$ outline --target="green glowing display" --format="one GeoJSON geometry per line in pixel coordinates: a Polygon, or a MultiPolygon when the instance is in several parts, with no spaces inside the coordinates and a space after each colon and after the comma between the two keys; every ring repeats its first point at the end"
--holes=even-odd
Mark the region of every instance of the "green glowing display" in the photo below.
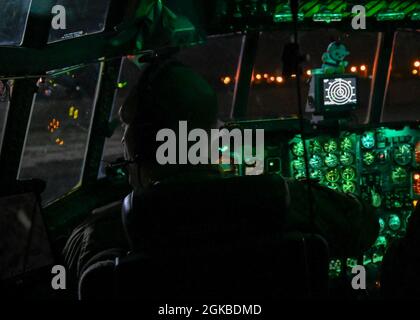
{"type": "Polygon", "coordinates": [[[386,237],[384,236],[379,236],[376,241],[374,245],[375,246],[382,246],[386,247],[388,242],[387,241],[386,237]]]}
{"type": "Polygon", "coordinates": [[[326,181],[327,181],[331,183],[335,183],[339,181],[340,177],[339,171],[338,169],[334,169],[329,171],[328,171],[325,176],[326,181]]]}
{"type": "Polygon", "coordinates": [[[380,233],[382,233],[384,231],[385,227],[385,221],[381,218],[379,218],[380,233]]]}
{"type": "Polygon", "coordinates": [[[345,166],[349,166],[353,164],[354,160],[354,157],[352,153],[348,152],[343,152],[340,156],[340,160],[341,164],[345,166]]]}
{"type": "Polygon", "coordinates": [[[411,162],[412,158],[413,148],[408,144],[404,144],[399,146],[394,150],[394,161],[398,164],[403,166],[407,165],[411,162]]]}
{"type": "Polygon", "coordinates": [[[356,184],[354,182],[350,181],[344,181],[342,187],[343,192],[348,193],[355,193],[356,191],[356,184]]]}
{"type": "Polygon", "coordinates": [[[378,21],[396,21],[403,20],[405,17],[405,13],[403,12],[399,12],[388,10],[387,11],[379,13],[378,13],[376,17],[378,21]]]}
{"type": "Polygon", "coordinates": [[[325,152],[329,153],[333,153],[337,151],[338,147],[337,142],[335,140],[331,139],[324,144],[324,148],[325,152]]]}
{"type": "Polygon", "coordinates": [[[322,171],[320,170],[313,170],[310,175],[311,179],[314,179],[318,180],[322,179],[323,175],[322,176],[322,171]]]}
{"type": "Polygon", "coordinates": [[[299,158],[297,159],[292,162],[293,166],[294,169],[298,171],[306,170],[305,169],[305,162],[303,158],[299,158]]]}
{"type": "Polygon", "coordinates": [[[331,189],[333,190],[337,190],[339,189],[339,185],[337,183],[333,182],[327,182],[326,186],[331,189]]]}
{"type": "Polygon", "coordinates": [[[318,139],[314,139],[312,142],[311,140],[310,149],[313,154],[319,154],[323,152],[323,149],[321,144],[318,139]]]}
{"type": "Polygon", "coordinates": [[[348,167],[343,170],[342,175],[343,180],[347,181],[351,181],[355,178],[356,174],[356,173],[355,169],[351,167],[348,167]]]}
{"type": "Polygon", "coordinates": [[[313,16],[313,20],[316,22],[324,22],[328,23],[333,22],[337,22],[342,20],[343,16],[341,13],[325,12],[321,12],[323,13],[318,13],[313,16]]]}
{"type": "Polygon", "coordinates": [[[389,216],[388,225],[391,230],[396,231],[400,229],[401,225],[401,221],[398,215],[393,214],[389,216]]]}
{"type": "Polygon", "coordinates": [[[309,163],[312,169],[318,169],[322,168],[323,164],[323,161],[321,157],[317,155],[313,155],[310,160],[309,163]]]}
{"type": "Polygon", "coordinates": [[[295,156],[300,157],[302,157],[304,154],[304,146],[302,141],[300,141],[298,142],[293,144],[292,148],[292,152],[295,156]]]}
{"type": "Polygon", "coordinates": [[[372,149],[375,145],[376,141],[375,140],[375,136],[373,132],[365,132],[362,137],[361,140],[362,146],[366,149],[372,149]]]}
{"type": "Polygon", "coordinates": [[[353,148],[353,143],[351,139],[352,138],[346,137],[344,138],[343,138],[340,144],[340,147],[342,151],[351,151],[353,148]]]}
{"type": "Polygon", "coordinates": [[[406,183],[408,176],[407,170],[401,167],[395,167],[392,172],[391,176],[393,183],[398,184],[406,183]]]}
{"type": "Polygon", "coordinates": [[[365,152],[363,155],[363,163],[367,166],[371,166],[375,161],[375,155],[371,152],[365,152]]]}
{"type": "Polygon", "coordinates": [[[336,167],[339,163],[339,161],[336,155],[332,154],[328,154],[325,159],[325,165],[326,163],[327,167],[332,168],[336,167]]]}

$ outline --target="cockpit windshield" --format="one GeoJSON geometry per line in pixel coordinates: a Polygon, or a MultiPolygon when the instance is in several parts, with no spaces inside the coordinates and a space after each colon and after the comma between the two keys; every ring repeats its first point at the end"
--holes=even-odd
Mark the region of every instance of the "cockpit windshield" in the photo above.
{"type": "Polygon", "coordinates": [[[32,0],[0,0],[0,46],[17,46],[21,45],[24,37],[32,0]]]}

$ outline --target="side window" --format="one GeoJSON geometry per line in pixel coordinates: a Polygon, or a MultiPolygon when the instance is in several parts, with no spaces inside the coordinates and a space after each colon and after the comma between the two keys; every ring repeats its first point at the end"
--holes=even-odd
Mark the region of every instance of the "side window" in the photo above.
{"type": "Polygon", "coordinates": [[[420,90],[420,34],[415,32],[399,32],[396,37],[396,43],[393,60],[391,76],[386,103],[383,111],[382,122],[405,121],[411,121],[420,120],[420,104],[418,100],[418,93],[420,90]]]}
{"type": "Polygon", "coordinates": [[[60,5],[65,8],[66,20],[66,29],[51,29],[49,37],[49,43],[55,42],[101,32],[104,31],[110,3],[110,0],[58,0],[55,5],[60,5]]]}
{"type": "Polygon", "coordinates": [[[185,49],[179,53],[178,58],[181,62],[193,68],[207,80],[216,92],[218,97],[219,111],[219,116],[220,120],[229,119],[232,105],[235,83],[235,79],[242,42],[242,36],[231,36],[229,37],[217,37],[209,38],[205,44],[185,49]]]}
{"type": "Polygon", "coordinates": [[[18,46],[22,44],[22,43],[26,28],[30,10],[32,0],[16,0],[10,1],[0,1],[0,46],[18,46]]]}
{"type": "Polygon", "coordinates": [[[42,196],[44,204],[56,199],[74,189],[80,184],[83,172],[85,156],[87,147],[100,79],[101,66],[99,63],[83,67],[54,72],[43,80],[38,82],[39,90],[34,97],[22,158],[18,175],[18,179],[40,178],[47,182],[47,187],[42,196]]]}
{"type": "Polygon", "coordinates": [[[0,80],[0,150],[1,150],[4,133],[5,127],[6,126],[7,114],[9,109],[11,92],[13,87],[12,82],[13,81],[6,81],[0,80]]]}
{"type": "Polygon", "coordinates": [[[115,161],[123,157],[123,147],[121,142],[123,135],[123,128],[119,118],[119,110],[127,98],[132,89],[134,88],[138,81],[140,74],[140,69],[132,62],[126,58],[122,59],[117,89],[115,93],[113,109],[111,114],[110,121],[111,124],[115,129],[112,136],[106,140],[103,153],[102,162],[98,178],[103,178],[105,175],[105,169],[106,165],[115,161]]]}

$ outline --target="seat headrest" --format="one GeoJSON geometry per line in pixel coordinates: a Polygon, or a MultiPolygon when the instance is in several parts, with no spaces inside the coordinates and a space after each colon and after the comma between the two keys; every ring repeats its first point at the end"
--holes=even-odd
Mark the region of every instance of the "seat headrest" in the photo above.
{"type": "Polygon", "coordinates": [[[289,194],[285,180],[279,176],[256,176],[225,178],[217,178],[202,180],[183,180],[160,183],[140,195],[131,194],[125,198],[122,211],[124,226],[134,250],[140,245],[141,249],[148,247],[165,247],[168,243],[172,244],[177,241],[192,242],[206,241],[210,239],[223,241],[227,239],[240,242],[250,238],[282,232],[284,214],[288,208],[289,194]]]}

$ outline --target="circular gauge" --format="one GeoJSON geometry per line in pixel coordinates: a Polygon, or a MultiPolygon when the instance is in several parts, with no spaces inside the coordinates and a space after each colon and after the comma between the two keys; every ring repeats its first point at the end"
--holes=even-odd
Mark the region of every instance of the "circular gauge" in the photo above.
{"type": "Polygon", "coordinates": [[[385,221],[381,218],[379,218],[380,233],[382,233],[384,231],[385,227],[385,221]]]}
{"type": "Polygon", "coordinates": [[[336,155],[332,154],[328,154],[325,159],[325,163],[329,168],[333,168],[337,166],[339,163],[339,161],[336,155]]]}
{"type": "Polygon", "coordinates": [[[376,241],[374,245],[377,246],[381,246],[386,247],[387,245],[387,240],[385,236],[379,236],[376,241]]]}
{"type": "Polygon", "coordinates": [[[313,155],[310,160],[309,163],[312,169],[318,169],[322,168],[323,164],[323,161],[321,157],[317,155],[313,155]]]}
{"type": "Polygon", "coordinates": [[[322,171],[318,169],[316,170],[311,171],[310,175],[311,179],[320,180],[322,179],[322,171]]]}
{"type": "Polygon", "coordinates": [[[325,179],[329,182],[335,183],[340,179],[340,175],[338,169],[334,169],[329,171],[328,171],[325,176],[325,179]]]}
{"type": "Polygon", "coordinates": [[[347,181],[351,181],[355,178],[356,174],[355,169],[351,167],[348,167],[343,170],[342,175],[343,180],[347,181]]]}
{"type": "Polygon", "coordinates": [[[350,181],[344,181],[342,187],[343,192],[348,193],[355,193],[356,191],[356,184],[354,182],[350,181]]]}
{"type": "Polygon", "coordinates": [[[323,149],[321,144],[318,139],[313,139],[315,140],[311,141],[310,146],[311,152],[314,154],[319,154],[323,152],[323,149]]]}
{"type": "Polygon", "coordinates": [[[340,156],[340,161],[342,165],[347,166],[352,165],[354,161],[354,157],[352,153],[348,152],[343,152],[340,156]]]}
{"type": "Polygon", "coordinates": [[[340,189],[339,188],[339,185],[335,182],[327,182],[326,186],[331,189],[336,190],[340,189]]]}
{"type": "Polygon", "coordinates": [[[402,166],[407,165],[411,162],[412,158],[412,147],[408,144],[403,144],[394,149],[394,160],[397,164],[402,165],[402,166]]]}
{"type": "Polygon", "coordinates": [[[294,143],[292,146],[292,152],[295,156],[300,157],[302,157],[304,154],[304,146],[302,141],[301,141],[294,143]]]}
{"type": "Polygon", "coordinates": [[[390,214],[388,221],[388,225],[391,230],[396,231],[400,229],[401,225],[401,221],[398,215],[392,214],[391,216],[390,214]]]}
{"type": "Polygon", "coordinates": [[[295,178],[295,179],[299,180],[307,178],[306,177],[306,172],[304,171],[297,171],[294,176],[295,178]]]}
{"type": "Polygon", "coordinates": [[[363,147],[363,148],[368,149],[372,149],[375,145],[375,137],[373,132],[366,132],[362,135],[361,139],[361,143],[363,147]]]}
{"type": "Polygon", "coordinates": [[[324,148],[325,152],[330,153],[336,152],[338,148],[337,142],[335,140],[331,139],[324,144],[324,148]]]}
{"type": "Polygon", "coordinates": [[[343,138],[340,144],[340,147],[342,151],[352,151],[353,147],[353,143],[350,137],[346,137],[344,138],[343,138]]]}
{"type": "Polygon", "coordinates": [[[371,166],[375,161],[375,154],[374,156],[373,152],[365,152],[363,155],[363,163],[367,166],[371,166]]]}
{"type": "Polygon", "coordinates": [[[406,169],[405,169],[401,167],[395,167],[392,172],[391,176],[392,180],[395,184],[401,184],[406,182],[408,177],[408,173],[407,173],[406,169]]]}
{"type": "Polygon", "coordinates": [[[293,168],[298,171],[302,171],[303,170],[304,172],[305,168],[305,162],[303,158],[299,158],[295,160],[293,160],[292,165],[293,163],[293,168]]]}

